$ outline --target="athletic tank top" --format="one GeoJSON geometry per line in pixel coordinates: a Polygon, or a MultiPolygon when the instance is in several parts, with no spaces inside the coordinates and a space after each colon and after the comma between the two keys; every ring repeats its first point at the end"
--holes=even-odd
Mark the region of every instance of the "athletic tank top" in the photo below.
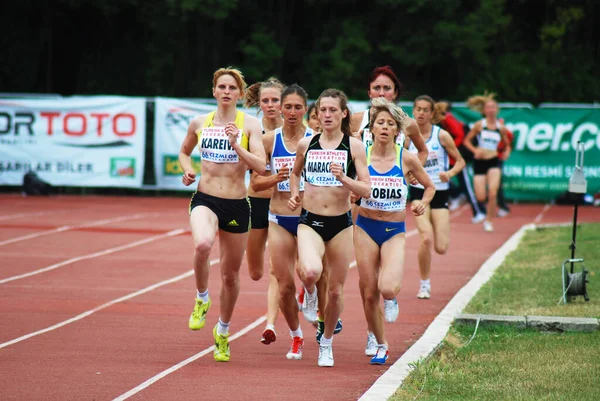
{"type": "Polygon", "coordinates": [[[341,164],[345,174],[351,178],[355,178],[356,172],[350,148],[350,137],[344,134],[340,143],[335,149],[323,149],[319,142],[321,134],[317,134],[312,137],[309,146],[305,155],[304,174],[306,182],[316,186],[340,186],[344,185],[340,181],[336,179],[330,171],[330,163],[335,162],[341,164]]]}
{"type": "MultiPolygon", "coordinates": [[[[361,138],[362,142],[365,147],[365,149],[373,145],[373,135],[370,129],[370,108],[364,111],[360,126],[362,131],[361,138]]],[[[401,130],[396,139],[396,144],[402,146],[404,145],[405,135],[401,130]]]]}
{"type": "MultiPolygon", "coordinates": [[[[271,164],[273,167],[273,174],[277,174],[281,168],[288,166],[291,170],[295,164],[296,152],[291,152],[286,148],[281,126],[275,130],[273,147],[271,155],[271,164]]],[[[277,183],[277,191],[282,192],[290,192],[290,183],[288,178],[287,180],[277,183]]],[[[304,191],[304,173],[303,171],[300,182],[300,191],[304,191]]],[[[307,127],[306,129],[304,137],[313,135],[313,130],[307,127]]]]}
{"type": "Polygon", "coordinates": [[[487,128],[487,122],[485,118],[481,120],[482,124],[482,131],[478,135],[478,146],[484,149],[497,151],[498,145],[502,138],[499,128],[500,124],[497,120],[496,123],[496,129],[494,130],[487,128]]]}
{"type": "Polygon", "coordinates": [[[388,171],[384,173],[377,172],[373,167],[371,161],[372,146],[367,149],[367,162],[370,175],[371,189],[370,199],[362,198],[360,206],[368,209],[393,212],[404,211],[406,206],[407,191],[407,187],[402,168],[402,157],[403,147],[396,143],[396,164],[388,171]]]}
{"type": "MultiPolygon", "coordinates": [[[[224,127],[213,127],[213,121],[215,112],[211,112],[207,116],[203,124],[203,128],[196,131],[198,137],[198,141],[201,159],[217,163],[238,163],[240,159],[236,151],[231,147],[224,127]]],[[[243,130],[244,126],[244,113],[237,110],[235,125],[240,129],[240,134],[237,141],[244,149],[249,150],[249,143],[247,135],[243,130]]]]}
{"type": "MultiPolygon", "coordinates": [[[[439,126],[433,125],[430,137],[426,143],[428,150],[428,156],[424,168],[427,173],[430,177],[435,185],[436,190],[449,190],[449,182],[442,182],[439,176],[440,173],[448,170],[449,162],[447,153],[445,149],[442,145],[439,139],[439,134],[441,130],[439,126]]],[[[419,152],[411,141],[409,148],[409,152],[417,154],[419,152]]],[[[410,185],[421,189],[425,188],[420,184],[414,185],[410,185]]]]}

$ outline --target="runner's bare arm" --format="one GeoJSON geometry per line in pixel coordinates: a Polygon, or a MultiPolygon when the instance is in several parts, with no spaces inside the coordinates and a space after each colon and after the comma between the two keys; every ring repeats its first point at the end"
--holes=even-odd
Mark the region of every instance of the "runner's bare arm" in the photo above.
{"type": "Polygon", "coordinates": [[[482,122],[478,121],[473,126],[465,138],[463,143],[466,149],[467,149],[474,154],[476,153],[476,148],[473,144],[473,140],[477,134],[481,131],[481,123],[482,122]]]}
{"type": "Polygon", "coordinates": [[[410,139],[415,146],[418,151],[417,156],[422,165],[424,165],[427,159],[428,155],[428,149],[426,144],[422,136],[418,126],[414,119],[410,119],[410,124],[406,127],[405,132],[406,136],[410,139]]]}
{"type": "Polygon", "coordinates": [[[182,143],[178,159],[183,172],[182,182],[187,186],[193,183],[196,177],[196,173],[193,168],[191,160],[191,155],[198,142],[198,138],[196,132],[197,128],[202,126],[205,116],[198,116],[191,121],[188,127],[187,133],[182,143]]]}
{"type": "Polygon", "coordinates": [[[424,188],[424,193],[420,202],[425,206],[429,205],[435,194],[435,185],[415,155],[408,152],[403,152],[402,157],[403,171],[411,172],[424,188]]]}
{"type": "MultiPolygon", "coordinates": [[[[351,178],[341,172],[336,178],[347,188],[355,194],[365,198],[369,198],[371,190],[370,180],[370,176],[367,165],[366,152],[363,144],[358,139],[351,137],[350,140],[350,146],[357,175],[356,179],[351,178]]],[[[334,172],[332,168],[332,173],[334,172]]]]}
{"type": "Polygon", "coordinates": [[[455,160],[455,165],[450,170],[440,173],[440,178],[442,182],[448,182],[450,178],[457,175],[466,165],[466,164],[463,158],[460,154],[457,148],[451,135],[445,130],[441,130],[439,136],[441,144],[445,149],[449,156],[455,160]]]}
{"type": "MultiPolygon", "coordinates": [[[[266,173],[266,159],[265,152],[262,140],[262,130],[259,121],[254,117],[247,115],[245,117],[245,128],[247,132],[249,144],[249,150],[244,149],[236,140],[232,141],[230,138],[230,143],[239,156],[248,166],[248,168],[254,171],[258,174],[263,175],[266,173]]],[[[230,126],[229,124],[226,128],[226,132],[230,126]]],[[[233,125],[233,127],[238,128],[233,125]]]]}
{"type": "Polygon", "coordinates": [[[300,190],[300,183],[302,171],[304,167],[305,158],[305,154],[310,143],[311,137],[306,137],[299,141],[296,151],[296,158],[295,163],[290,175],[290,199],[288,203],[288,209],[295,210],[301,205],[300,190]]]}
{"type": "MultiPolygon", "coordinates": [[[[252,172],[251,176],[250,185],[254,191],[258,192],[266,190],[274,186],[279,182],[285,181],[285,175],[289,176],[289,169],[282,169],[275,175],[272,174],[274,170],[274,166],[271,163],[271,171],[267,171],[265,175],[262,176],[252,172]]],[[[274,131],[270,131],[263,135],[262,139],[268,163],[272,153],[272,149],[274,138],[274,131]]]]}
{"type": "Polygon", "coordinates": [[[359,136],[361,131],[365,127],[361,127],[360,125],[362,121],[363,116],[366,111],[361,111],[351,115],[351,123],[350,121],[351,130],[353,134],[353,136],[359,136]]]}

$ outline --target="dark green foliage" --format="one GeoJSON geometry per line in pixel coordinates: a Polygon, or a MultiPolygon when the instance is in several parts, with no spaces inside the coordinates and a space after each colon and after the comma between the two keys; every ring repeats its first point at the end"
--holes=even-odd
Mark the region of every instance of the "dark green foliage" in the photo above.
{"type": "Polygon", "coordinates": [[[600,30],[595,22],[600,20],[600,7],[595,0],[376,0],[366,1],[344,0],[46,0],[42,1],[23,0],[6,4],[0,14],[0,45],[3,55],[0,65],[0,92],[21,92],[73,94],[116,94],[150,96],[210,97],[212,72],[219,67],[232,65],[241,68],[250,84],[273,75],[288,83],[296,82],[308,89],[311,99],[328,87],[339,87],[354,99],[365,99],[368,75],[374,66],[391,64],[408,90],[405,100],[426,92],[435,98],[459,100],[487,89],[497,92],[501,101],[548,102],[597,102],[600,91],[600,75],[597,70],[600,53],[600,30]]]}

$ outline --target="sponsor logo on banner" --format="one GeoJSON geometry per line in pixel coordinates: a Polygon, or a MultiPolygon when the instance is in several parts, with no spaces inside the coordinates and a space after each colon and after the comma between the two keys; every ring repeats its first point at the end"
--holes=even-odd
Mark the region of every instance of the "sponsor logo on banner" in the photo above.
{"type": "Polygon", "coordinates": [[[41,135],[50,138],[55,145],[63,146],[88,148],[132,146],[131,137],[135,135],[138,123],[136,115],[131,113],[119,113],[111,112],[98,108],[97,110],[84,112],[64,112],[44,110],[32,112],[14,112],[0,111],[0,143],[14,145],[37,144],[41,135]]]}
{"type": "MultiPolygon", "coordinates": [[[[183,171],[181,168],[179,161],[178,156],[174,155],[163,155],[163,167],[162,171],[165,176],[177,176],[179,177],[183,175],[183,171]]],[[[199,156],[195,156],[191,156],[192,166],[196,174],[200,174],[201,170],[201,161],[199,156]]]]}
{"type": "Polygon", "coordinates": [[[83,186],[114,186],[137,187],[142,185],[145,144],[145,99],[114,96],[75,96],[56,99],[24,99],[14,100],[0,99],[0,145],[4,156],[0,162],[0,185],[21,185],[24,173],[31,171],[38,173],[42,179],[54,185],[83,186]]]}
{"type": "Polygon", "coordinates": [[[135,159],[133,158],[114,157],[110,159],[110,175],[113,177],[135,177],[135,159]]]}

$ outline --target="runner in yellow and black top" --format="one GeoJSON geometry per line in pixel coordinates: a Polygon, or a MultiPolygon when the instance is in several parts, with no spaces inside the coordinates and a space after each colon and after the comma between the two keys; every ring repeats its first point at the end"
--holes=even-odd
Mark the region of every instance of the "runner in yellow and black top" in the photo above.
{"type": "Polygon", "coordinates": [[[196,331],[205,325],[206,315],[211,303],[208,292],[209,258],[218,230],[219,234],[220,262],[222,283],[220,298],[220,319],[213,331],[215,342],[214,359],[218,361],[230,361],[229,324],[239,293],[239,272],[246,246],[250,222],[250,207],[247,197],[245,174],[249,168],[260,174],[266,174],[266,164],[260,124],[258,120],[237,110],[236,103],[243,96],[246,84],[240,71],[232,68],[221,68],[213,74],[213,95],[217,101],[217,111],[194,118],[190,124],[180,150],[179,160],[183,173],[182,181],[187,187],[196,181],[196,173],[192,167],[191,156],[194,148],[198,145],[202,162],[202,171],[197,189],[190,202],[190,221],[195,249],[193,260],[197,291],[195,307],[189,319],[189,328],[196,331]]]}
{"type": "MultiPolygon", "coordinates": [[[[250,184],[248,188],[248,195],[251,206],[251,227],[246,250],[246,258],[251,279],[258,280],[263,276],[264,268],[264,259],[269,225],[268,221],[269,205],[274,189],[270,188],[256,192],[250,184]]],[[[283,120],[281,114],[281,97],[284,86],[277,78],[270,78],[265,81],[256,83],[250,86],[246,91],[244,102],[244,107],[259,107],[263,114],[261,122],[263,136],[267,131],[271,131],[283,125],[283,120]]],[[[269,268],[269,283],[267,295],[267,317],[266,326],[262,334],[261,342],[266,345],[276,341],[276,334],[274,325],[279,311],[279,292],[276,279],[273,273],[269,268]]],[[[251,179],[257,176],[256,172],[250,171],[251,179]]],[[[270,170],[269,163],[266,170],[270,170]]]]}
{"type": "Polygon", "coordinates": [[[298,243],[300,274],[306,291],[302,308],[305,318],[310,321],[316,321],[318,297],[315,284],[323,273],[323,259],[326,253],[327,261],[325,266],[329,271],[328,300],[325,312],[325,329],[320,342],[318,366],[333,366],[332,340],[334,331],[343,306],[342,292],[352,255],[347,250],[352,237],[352,227],[350,195],[351,191],[361,196],[369,197],[370,187],[365,150],[361,142],[351,136],[350,123],[350,112],[348,108],[346,94],[336,89],[326,89],[317,100],[318,115],[323,133],[301,140],[297,148],[296,159],[290,180],[291,196],[288,205],[292,211],[302,206],[298,229],[298,243]],[[300,199],[300,182],[303,171],[305,179],[305,197],[300,199]]]}

